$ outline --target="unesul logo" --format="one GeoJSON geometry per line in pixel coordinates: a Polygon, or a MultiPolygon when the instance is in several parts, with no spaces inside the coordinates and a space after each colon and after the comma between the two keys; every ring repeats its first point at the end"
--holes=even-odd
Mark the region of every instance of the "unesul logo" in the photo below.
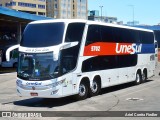
{"type": "Polygon", "coordinates": [[[121,53],[123,54],[124,53],[130,54],[141,53],[142,48],[142,44],[137,45],[135,44],[129,44],[123,45],[125,44],[116,43],[116,53],[122,54],[121,53]]]}
{"type": "MultiPolygon", "coordinates": [[[[108,55],[120,55],[135,54],[139,54],[143,52],[145,50],[143,50],[145,46],[141,44],[131,43],[120,43],[104,42],[98,42],[90,44],[86,46],[85,45],[84,54],[82,55],[87,56],[93,56],[108,55]]],[[[148,47],[147,45],[146,47],[148,47]]]]}

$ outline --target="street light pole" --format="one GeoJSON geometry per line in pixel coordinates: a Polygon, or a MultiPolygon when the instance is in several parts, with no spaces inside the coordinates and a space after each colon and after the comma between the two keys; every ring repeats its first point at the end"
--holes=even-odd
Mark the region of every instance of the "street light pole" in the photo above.
{"type": "Polygon", "coordinates": [[[135,15],[134,10],[134,5],[130,5],[128,6],[132,7],[132,11],[133,21],[133,27],[134,25],[134,13],[135,15]]]}
{"type": "Polygon", "coordinates": [[[101,9],[101,23],[102,21],[102,10],[103,6],[99,6],[101,9]]]}

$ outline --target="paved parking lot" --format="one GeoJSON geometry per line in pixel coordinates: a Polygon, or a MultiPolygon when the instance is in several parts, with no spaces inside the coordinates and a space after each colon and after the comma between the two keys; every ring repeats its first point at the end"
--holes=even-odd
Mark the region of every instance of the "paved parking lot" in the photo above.
{"type": "MultiPolygon", "coordinates": [[[[69,97],[58,99],[47,99],[39,98],[21,97],[17,96],[16,91],[16,74],[15,72],[11,73],[0,74],[0,111],[160,111],[160,103],[159,105],[160,97],[160,93],[159,95],[160,87],[160,78],[159,74],[160,70],[160,63],[159,63],[156,70],[155,76],[151,78],[145,83],[136,86],[136,85],[131,84],[131,83],[104,89],[101,92],[98,96],[92,97],[82,101],[77,101],[72,98],[74,97],[69,97]]],[[[77,119],[86,119],[84,120],[93,119],[99,119],[99,118],[88,117],[84,117],[82,118],[76,118],[77,119]]],[[[71,119],[75,119],[75,118],[57,117],[55,119],[65,119],[69,120],[71,119]]],[[[107,118],[110,119],[115,119],[119,120],[120,119],[124,120],[125,119],[130,119],[128,118],[107,118]]],[[[34,120],[38,120],[38,118],[31,118],[34,120]]],[[[150,120],[151,118],[147,118],[144,119],[146,120],[150,120]]],[[[153,119],[153,120],[157,119],[158,120],[160,118],[152,118],[153,119]]],[[[17,120],[17,118],[9,118],[11,119],[15,119],[17,120]]],[[[107,119],[101,117],[100,119],[107,119]]],[[[47,118],[47,120],[49,119],[53,119],[53,118],[47,118]]]]}

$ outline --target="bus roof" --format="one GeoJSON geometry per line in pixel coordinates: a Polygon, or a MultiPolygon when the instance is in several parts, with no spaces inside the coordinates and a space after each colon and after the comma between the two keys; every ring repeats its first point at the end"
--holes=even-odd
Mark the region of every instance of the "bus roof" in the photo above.
{"type": "Polygon", "coordinates": [[[87,21],[87,24],[92,25],[90,24],[101,25],[108,26],[122,28],[131,29],[138,30],[142,31],[153,32],[153,30],[150,30],[142,28],[133,27],[122,25],[115,24],[111,23],[107,23],[94,21],[87,21]]]}
{"type": "Polygon", "coordinates": [[[94,24],[95,25],[100,25],[113,27],[122,28],[131,29],[143,31],[149,32],[153,32],[153,30],[150,30],[142,28],[133,27],[122,25],[115,24],[109,23],[100,22],[87,20],[79,19],[51,19],[47,20],[44,20],[34,21],[28,24],[35,24],[48,23],[61,22],[68,23],[72,23],[77,22],[84,23],[89,25],[93,24],[92,25],[94,24]]]}
{"type": "Polygon", "coordinates": [[[61,22],[69,23],[76,22],[87,23],[87,20],[77,19],[51,19],[47,20],[44,20],[34,21],[28,24],[35,24],[44,23],[48,23],[61,22]]]}

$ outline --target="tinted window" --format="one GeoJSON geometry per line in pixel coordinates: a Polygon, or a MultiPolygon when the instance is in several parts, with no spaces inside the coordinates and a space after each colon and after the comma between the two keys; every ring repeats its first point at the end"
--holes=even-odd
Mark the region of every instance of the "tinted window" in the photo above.
{"type": "Polygon", "coordinates": [[[113,33],[115,37],[116,41],[116,42],[121,43],[136,43],[138,40],[139,39],[138,32],[134,30],[122,28],[119,28],[113,27],[113,33]]]}
{"type": "Polygon", "coordinates": [[[139,31],[130,29],[121,28],[106,26],[90,25],[88,29],[88,32],[86,41],[86,45],[96,42],[107,42],[124,43],[136,43],[140,42],[139,31]]]}
{"type": "Polygon", "coordinates": [[[115,38],[114,31],[113,33],[113,28],[111,27],[101,26],[101,31],[102,41],[105,42],[117,42],[115,38]]]}
{"type": "Polygon", "coordinates": [[[66,34],[65,42],[73,42],[78,41],[79,43],[79,44],[73,47],[67,49],[63,49],[61,52],[60,59],[61,69],[61,73],[62,75],[67,73],[74,69],[75,68],[77,64],[79,51],[82,38],[85,25],[84,23],[70,23],[68,26],[66,34]]]}
{"type": "Polygon", "coordinates": [[[68,26],[65,39],[65,42],[75,42],[76,41],[81,42],[84,29],[85,24],[83,23],[70,23],[68,26]]]}
{"type": "Polygon", "coordinates": [[[101,56],[90,58],[86,60],[82,63],[82,72],[87,72],[101,70],[113,69],[116,68],[129,67],[137,65],[137,55],[120,55],[118,56],[101,56]]]}
{"type": "Polygon", "coordinates": [[[82,65],[82,72],[86,72],[100,70],[111,69],[116,68],[117,64],[116,66],[116,56],[100,56],[96,57],[90,58],[84,61],[82,65]]]}
{"type": "Polygon", "coordinates": [[[152,32],[148,32],[140,31],[141,42],[144,44],[150,44],[154,43],[154,36],[152,32]]]}
{"type": "Polygon", "coordinates": [[[62,44],[62,40],[64,31],[64,23],[43,23],[39,24],[29,24],[26,28],[23,35],[21,42],[21,46],[28,47],[46,47],[60,44],[61,42],[62,44]]]}
{"type": "Polygon", "coordinates": [[[117,61],[118,63],[117,62],[118,68],[126,67],[129,67],[137,65],[137,54],[132,54],[134,55],[121,55],[117,56],[117,61]]]}
{"type": "Polygon", "coordinates": [[[96,25],[91,25],[88,27],[88,31],[86,41],[86,45],[87,45],[97,42],[101,42],[100,28],[100,26],[96,25]]]}

